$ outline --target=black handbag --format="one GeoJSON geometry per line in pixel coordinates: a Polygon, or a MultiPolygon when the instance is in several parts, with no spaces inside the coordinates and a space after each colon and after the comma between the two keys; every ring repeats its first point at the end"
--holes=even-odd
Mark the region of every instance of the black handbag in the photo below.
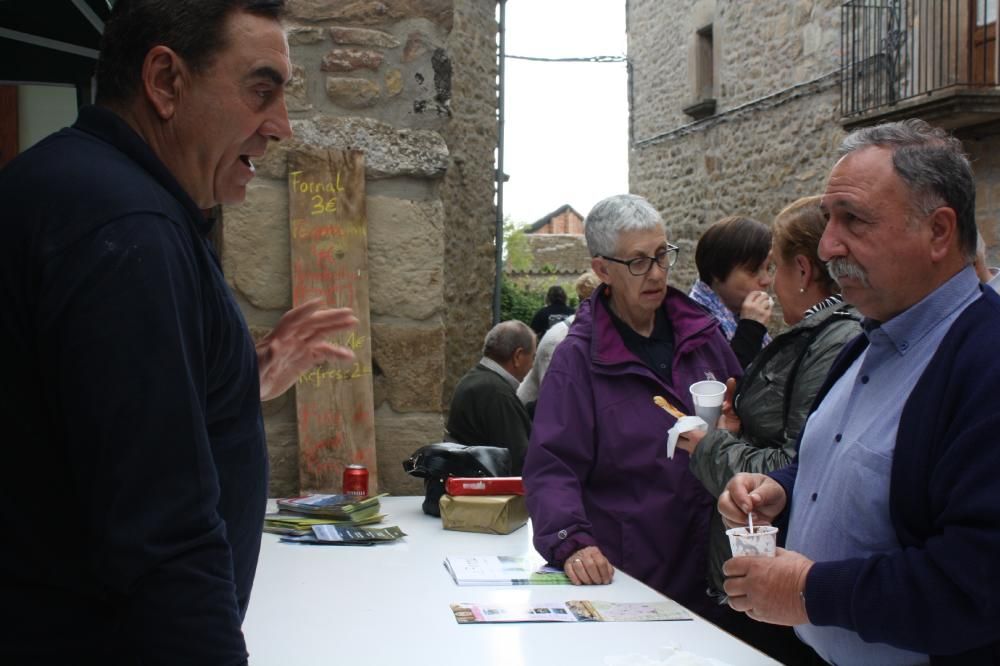
{"type": "Polygon", "coordinates": [[[511,452],[506,448],[490,446],[470,446],[448,442],[428,444],[418,449],[406,460],[402,462],[404,471],[413,476],[424,479],[425,497],[422,507],[425,514],[440,517],[439,501],[444,492],[444,482],[449,476],[462,477],[492,477],[509,476],[511,472],[511,452]]]}

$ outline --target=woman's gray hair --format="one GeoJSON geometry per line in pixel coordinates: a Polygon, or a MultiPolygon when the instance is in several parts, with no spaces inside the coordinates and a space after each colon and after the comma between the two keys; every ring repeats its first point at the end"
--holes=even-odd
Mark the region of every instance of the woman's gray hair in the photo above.
{"type": "Polygon", "coordinates": [[[593,257],[600,255],[612,256],[616,250],[620,234],[624,232],[666,228],[661,216],[649,202],[641,196],[629,194],[619,194],[604,199],[595,204],[586,218],[584,224],[586,241],[589,253],[593,257]]]}
{"type": "Polygon", "coordinates": [[[533,349],[535,344],[535,333],[529,326],[518,320],[508,320],[495,325],[487,334],[484,341],[483,356],[502,364],[510,360],[513,356],[518,347],[529,351],[533,349]]]}
{"type": "Polygon", "coordinates": [[[840,156],[868,147],[882,147],[891,149],[894,169],[910,189],[914,211],[925,216],[938,207],[945,206],[952,208],[956,213],[960,249],[968,260],[975,258],[977,229],[975,221],[975,184],[971,166],[960,141],[943,130],[918,119],[908,119],[902,121],[887,123],[854,131],[843,140],[840,149],[840,156]]]}

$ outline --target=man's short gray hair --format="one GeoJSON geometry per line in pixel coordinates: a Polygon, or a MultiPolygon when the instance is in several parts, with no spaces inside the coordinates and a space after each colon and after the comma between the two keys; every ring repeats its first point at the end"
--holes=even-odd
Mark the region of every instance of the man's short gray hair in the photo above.
{"type": "Polygon", "coordinates": [[[891,150],[894,169],[911,191],[914,211],[926,216],[939,206],[951,207],[956,213],[960,249],[969,261],[975,257],[977,228],[975,221],[975,184],[971,166],[960,141],[943,130],[918,119],[909,119],[856,130],[843,139],[840,150],[842,156],[867,147],[883,147],[891,150]]]}
{"type": "Polygon", "coordinates": [[[616,250],[620,234],[625,232],[655,229],[665,230],[665,225],[662,218],[655,208],[643,197],[630,194],[619,194],[603,199],[594,205],[584,222],[585,236],[589,253],[593,257],[600,255],[613,256],[616,250]]]}
{"type": "Polygon", "coordinates": [[[515,351],[519,348],[531,351],[534,347],[535,341],[534,331],[526,324],[518,320],[509,320],[500,323],[493,327],[487,334],[484,341],[483,356],[502,364],[512,359],[515,351]]]}

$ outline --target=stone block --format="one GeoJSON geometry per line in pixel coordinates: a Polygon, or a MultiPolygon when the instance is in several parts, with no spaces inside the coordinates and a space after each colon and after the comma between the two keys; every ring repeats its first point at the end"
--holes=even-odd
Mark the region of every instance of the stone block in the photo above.
{"type": "Polygon", "coordinates": [[[297,424],[294,419],[294,407],[291,421],[279,421],[272,419],[265,419],[265,431],[270,463],[269,497],[284,497],[297,495],[299,491],[298,436],[297,424]]]}
{"type": "Polygon", "coordinates": [[[367,200],[369,268],[369,293],[372,314],[411,318],[418,321],[426,320],[444,310],[443,281],[444,241],[443,237],[444,211],[440,200],[424,202],[376,196],[369,196],[367,200]]]}
{"type": "Polygon", "coordinates": [[[286,103],[289,112],[295,112],[308,111],[313,108],[308,99],[306,84],[306,73],[303,67],[295,65],[292,69],[292,76],[285,88],[286,103]]]}
{"type": "Polygon", "coordinates": [[[324,40],[324,34],[322,30],[318,28],[306,27],[292,27],[287,30],[286,33],[289,44],[293,46],[298,45],[306,45],[318,43],[324,40]]]}
{"type": "Polygon", "coordinates": [[[365,151],[366,177],[373,179],[407,176],[422,178],[440,178],[448,169],[450,160],[448,147],[439,133],[429,130],[399,129],[371,118],[326,116],[310,120],[291,120],[294,138],[278,143],[272,142],[265,155],[254,162],[258,177],[287,180],[287,156],[289,151],[308,147],[344,149],[350,146],[365,151]]]}
{"type": "Polygon", "coordinates": [[[823,32],[820,26],[814,23],[807,23],[802,30],[802,49],[803,55],[811,55],[819,52],[823,44],[823,32]]]}
{"type": "Polygon", "coordinates": [[[398,414],[386,405],[376,410],[375,417],[376,451],[381,491],[389,492],[395,495],[424,495],[423,480],[410,476],[403,471],[401,463],[417,449],[427,444],[442,441],[444,426],[440,413],[424,414],[398,414]]]}
{"type": "MultiPolygon", "coordinates": [[[[272,399],[262,402],[262,413],[265,419],[274,417],[280,419],[282,414],[291,407],[291,412],[289,418],[294,421],[295,417],[295,386],[279,396],[272,399]]],[[[269,333],[272,328],[251,327],[252,333],[254,328],[259,330],[263,330],[264,334],[269,333]]],[[[255,341],[259,340],[258,336],[254,336],[255,341]]]]}
{"type": "Polygon", "coordinates": [[[335,26],[329,29],[329,36],[335,44],[366,46],[384,48],[397,48],[401,43],[389,33],[378,30],[335,26]]]}
{"type": "Polygon", "coordinates": [[[288,7],[292,16],[308,21],[335,21],[360,26],[369,26],[386,24],[412,18],[422,18],[432,21],[450,32],[453,24],[453,0],[359,0],[339,2],[330,2],[330,0],[290,0],[288,7]]]}
{"type": "Polygon", "coordinates": [[[423,178],[437,178],[443,176],[449,165],[448,147],[440,134],[429,130],[398,129],[391,125],[371,118],[322,116],[310,121],[293,121],[292,125],[296,136],[294,142],[321,148],[356,148],[365,151],[366,176],[370,178],[382,178],[402,176],[411,176],[423,178]]]}
{"type": "Polygon", "coordinates": [[[387,402],[396,412],[440,411],[442,403],[442,393],[444,378],[444,357],[445,339],[443,326],[440,320],[435,325],[423,326],[377,322],[372,324],[372,358],[381,371],[381,402],[387,402]]]}
{"type": "MultiPolygon", "coordinates": [[[[281,180],[285,181],[287,177],[287,155],[289,151],[302,144],[297,141],[297,137],[294,136],[290,139],[279,142],[270,142],[265,155],[254,161],[257,178],[263,178],[281,180]]],[[[293,133],[297,124],[302,121],[291,120],[293,133]]]]}
{"type": "Polygon", "coordinates": [[[323,57],[320,68],[324,72],[348,72],[360,69],[378,70],[384,59],[383,53],[373,49],[349,48],[336,48],[331,50],[323,57]]]}
{"type": "Polygon", "coordinates": [[[401,63],[408,63],[413,62],[432,49],[429,38],[424,34],[420,32],[411,32],[408,36],[401,59],[401,63]]]}
{"type": "Polygon", "coordinates": [[[976,213],[977,218],[981,215],[989,211],[991,207],[991,191],[995,188],[992,179],[984,179],[980,177],[975,184],[975,191],[976,213]]]}
{"type": "Polygon", "coordinates": [[[375,105],[380,97],[380,90],[378,85],[365,79],[350,77],[326,77],[326,91],[329,99],[339,106],[351,109],[358,109],[369,108],[375,105]]]}
{"type": "Polygon", "coordinates": [[[279,184],[255,178],[248,187],[246,199],[241,205],[225,207],[223,219],[225,227],[224,260],[231,285],[255,307],[264,310],[281,310],[290,306],[290,290],[288,200],[287,188],[279,184]]]}
{"type": "MultiPolygon", "coordinates": [[[[977,187],[976,199],[977,201],[977,206],[985,208],[991,214],[995,214],[1000,213],[1000,184],[994,181],[991,177],[986,183],[983,183],[984,187],[977,187]],[[981,198],[980,189],[988,192],[987,196],[981,198]]],[[[981,177],[980,183],[986,179],[981,177]]]]}
{"type": "Polygon", "coordinates": [[[393,97],[398,95],[402,92],[403,84],[402,72],[398,69],[392,69],[386,73],[384,79],[385,88],[389,96],[393,97]]]}

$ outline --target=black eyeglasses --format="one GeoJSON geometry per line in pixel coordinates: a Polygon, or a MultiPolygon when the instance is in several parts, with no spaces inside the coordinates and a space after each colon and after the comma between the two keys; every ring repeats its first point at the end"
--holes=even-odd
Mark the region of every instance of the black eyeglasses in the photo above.
{"type": "Polygon", "coordinates": [[[663,270],[667,270],[675,264],[679,254],[679,247],[668,243],[666,250],[658,251],[655,257],[641,256],[628,260],[624,260],[604,255],[596,255],[606,260],[625,265],[633,276],[644,276],[651,270],[654,262],[663,270]]]}

